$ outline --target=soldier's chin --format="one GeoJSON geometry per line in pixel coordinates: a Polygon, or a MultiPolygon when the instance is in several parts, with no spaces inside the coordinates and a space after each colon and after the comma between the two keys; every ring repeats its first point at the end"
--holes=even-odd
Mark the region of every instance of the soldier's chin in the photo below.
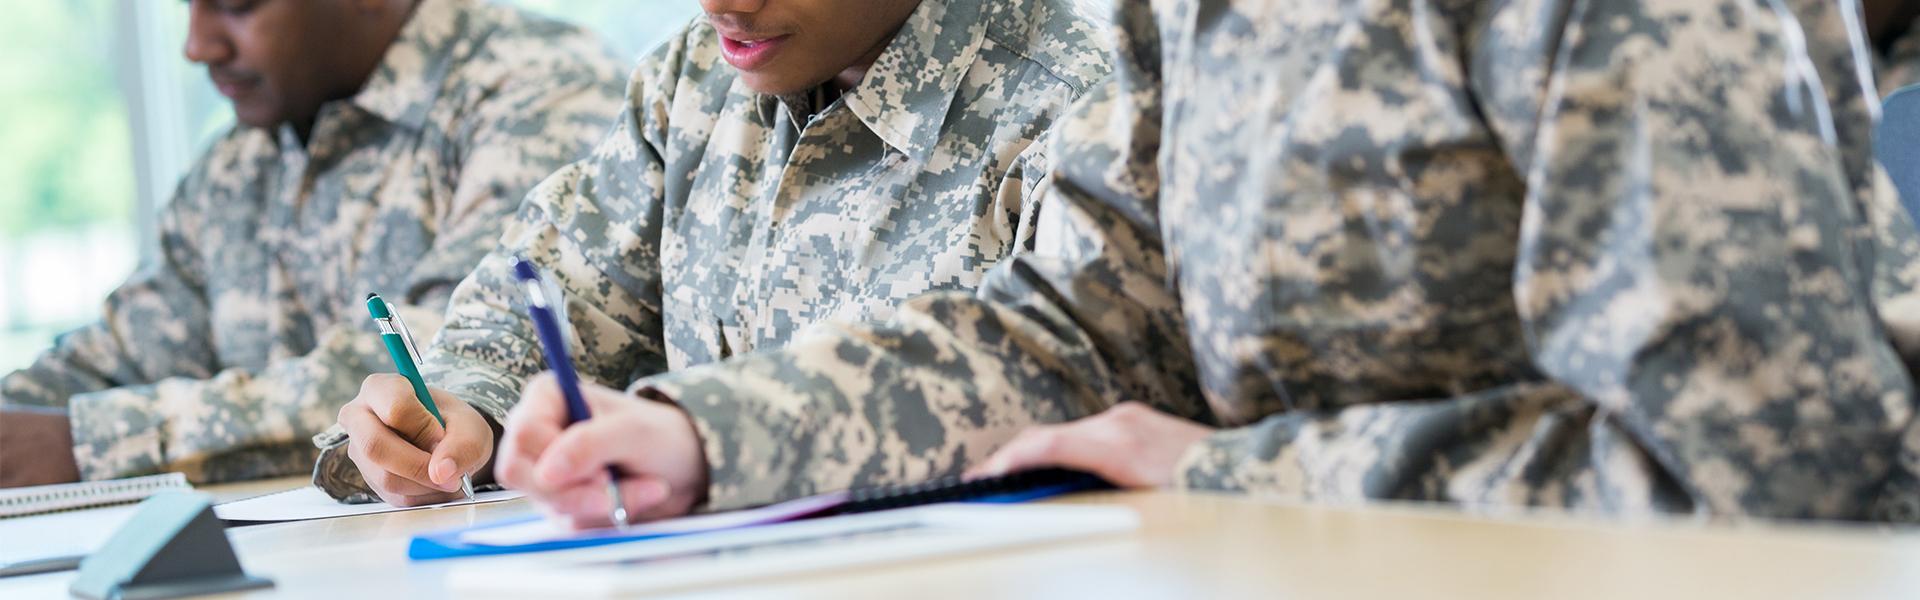
{"type": "Polygon", "coordinates": [[[771,95],[780,95],[797,93],[809,90],[825,81],[808,81],[809,78],[795,76],[785,73],[774,73],[751,71],[739,71],[740,80],[750,89],[757,93],[771,95]]]}
{"type": "Polygon", "coordinates": [[[270,107],[262,106],[252,103],[234,103],[233,107],[236,121],[244,126],[253,128],[270,129],[275,127],[285,120],[279,112],[270,107]]]}

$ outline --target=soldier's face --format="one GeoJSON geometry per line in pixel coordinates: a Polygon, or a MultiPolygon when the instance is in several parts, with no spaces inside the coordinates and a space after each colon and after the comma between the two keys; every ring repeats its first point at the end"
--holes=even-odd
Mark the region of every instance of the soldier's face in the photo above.
{"type": "Polygon", "coordinates": [[[884,48],[921,0],[700,0],[703,8],[720,38],[723,58],[740,72],[741,80],[757,92],[775,94],[802,91],[847,73],[854,81],[884,48]]]}
{"type": "Polygon", "coordinates": [[[183,50],[187,60],[205,65],[217,90],[232,102],[237,120],[252,127],[273,127],[284,122],[311,122],[323,102],[356,91],[365,81],[342,81],[339,55],[352,54],[327,45],[341,43],[340,28],[353,26],[354,3],[348,0],[190,0],[189,32],[183,50]]]}

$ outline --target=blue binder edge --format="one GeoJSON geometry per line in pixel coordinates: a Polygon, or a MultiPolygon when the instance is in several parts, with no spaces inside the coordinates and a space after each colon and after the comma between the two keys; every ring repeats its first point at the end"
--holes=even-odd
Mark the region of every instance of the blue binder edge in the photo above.
{"type": "Polygon", "coordinates": [[[467,527],[424,534],[411,538],[408,549],[408,558],[419,561],[466,557],[537,552],[591,547],[640,540],[670,537],[675,534],[661,534],[637,536],[623,536],[570,540],[563,540],[521,545],[501,546],[467,544],[460,541],[460,537],[467,532],[522,524],[545,518],[539,515],[533,515],[467,527]]]}
{"type": "MultiPolygon", "coordinates": [[[[408,558],[417,561],[550,551],[583,548],[696,534],[705,532],[604,537],[588,539],[564,540],[509,546],[475,545],[461,542],[459,538],[467,532],[522,524],[544,518],[538,514],[467,527],[424,534],[413,537],[408,545],[408,558]]],[[[1094,484],[1087,482],[1068,482],[1011,493],[975,499],[967,502],[981,504],[1007,504],[1023,502],[1097,488],[1094,484]]]]}

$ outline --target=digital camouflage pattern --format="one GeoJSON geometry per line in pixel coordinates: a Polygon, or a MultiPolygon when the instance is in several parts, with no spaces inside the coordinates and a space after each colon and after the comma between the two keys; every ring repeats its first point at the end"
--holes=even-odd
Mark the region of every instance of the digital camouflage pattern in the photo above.
{"type": "Polygon", "coordinates": [[[107,299],[101,321],[65,335],[33,365],[0,381],[3,403],[68,407],[80,472],[88,480],[176,470],[204,482],[305,473],[316,456],[309,438],[330,424],[368,374],[393,368],[363,305],[364,294],[376,290],[398,305],[415,332],[432,332],[453,287],[497,241],[502,222],[541,178],[583,154],[606,129],[619,102],[622,66],[601,41],[576,28],[508,8],[466,0],[426,0],[419,5],[374,74],[357,96],[324,105],[304,148],[288,125],[273,131],[237,127],[216,141],[181,183],[160,221],[161,253],[107,299]]]}
{"type": "MultiPolygon", "coordinates": [[[[429,384],[449,390],[501,423],[526,379],[545,368],[509,259],[517,253],[543,266],[567,296],[577,369],[585,379],[618,388],[644,376],[782,344],[807,325],[827,319],[883,319],[903,300],[933,290],[973,290],[992,263],[1030,246],[1036,207],[1031,191],[1050,168],[1044,145],[1034,143],[1081,94],[1109,72],[1104,23],[1067,0],[924,0],[857,86],[835,99],[822,91],[781,97],[753,93],[721,58],[718,39],[703,17],[644,59],[629,85],[627,111],[593,155],[556,173],[536,189],[506,232],[503,242],[455,292],[446,323],[422,367],[429,384]]],[[[315,482],[343,501],[373,501],[345,452],[329,452],[316,468],[315,482]]],[[[344,438],[337,428],[318,443],[338,445],[344,438]]]]}
{"type": "Polygon", "coordinates": [[[819,491],[948,475],[982,459],[1026,425],[1084,417],[1130,399],[1222,429],[1184,454],[1178,485],[1308,501],[1431,500],[1479,506],[1545,505],[1611,514],[1662,511],[1733,517],[1864,518],[1891,474],[1920,466],[1911,369],[1920,362],[1920,246],[1869,154],[1872,97],[1840,3],[1822,0],[1706,0],[1690,2],[1164,0],[1120,3],[1118,72],[1060,123],[1037,250],[994,268],[979,294],[941,293],[910,301],[887,326],[844,326],[798,339],[785,350],[646,379],[640,387],[684,405],[705,441],[714,507],[750,505],[819,491]]]}

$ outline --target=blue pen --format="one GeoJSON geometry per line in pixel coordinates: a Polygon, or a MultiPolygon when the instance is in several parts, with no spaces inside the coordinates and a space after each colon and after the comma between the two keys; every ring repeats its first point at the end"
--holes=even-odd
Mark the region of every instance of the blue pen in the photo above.
{"type": "MultiPolygon", "coordinates": [[[[590,412],[580,389],[578,376],[570,359],[567,347],[567,338],[562,333],[563,312],[565,307],[560,291],[543,277],[536,266],[516,255],[513,266],[515,276],[525,287],[528,298],[528,311],[543,349],[543,353],[567,404],[569,425],[590,419],[590,412]]],[[[628,526],[628,514],[618,487],[618,472],[609,464],[608,496],[612,506],[610,518],[617,527],[624,528],[628,526]]]]}

